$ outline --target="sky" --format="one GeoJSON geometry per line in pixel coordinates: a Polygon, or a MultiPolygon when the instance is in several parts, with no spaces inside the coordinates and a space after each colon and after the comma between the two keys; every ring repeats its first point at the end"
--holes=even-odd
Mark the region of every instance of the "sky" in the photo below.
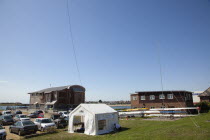
{"type": "Polygon", "coordinates": [[[95,101],[100,100],[104,101],[125,100],[130,100],[130,93],[137,91],[143,91],[162,90],[161,86],[160,65],[162,70],[163,90],[175,90],[202,91],[207,89],[210,85],[210,1],[208,0],[69,0],[69,6],[73,39],[75,44],[75,48],[77,60],[81,78],[78,75],[69,28],[69,20],[67,10],[67,0],[0,0],[0,102],[18,102],[29,103],[29,97],[28,93],[46,88],[59,86],[80,84],[86,88],[86,101],[95,101]]]}

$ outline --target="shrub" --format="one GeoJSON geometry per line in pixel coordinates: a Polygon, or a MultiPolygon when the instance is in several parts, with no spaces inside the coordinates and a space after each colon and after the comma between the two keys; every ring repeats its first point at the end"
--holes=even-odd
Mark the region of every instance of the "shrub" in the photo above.
{"type": "Polygon", "coordinates": [[[207,102],[203,101],[205,102],[201,102],[195,105],[198,107],[200,107],[200,113],[205,113],[209,112],[210,108],[210,103],[208,102],[207,102]]]}

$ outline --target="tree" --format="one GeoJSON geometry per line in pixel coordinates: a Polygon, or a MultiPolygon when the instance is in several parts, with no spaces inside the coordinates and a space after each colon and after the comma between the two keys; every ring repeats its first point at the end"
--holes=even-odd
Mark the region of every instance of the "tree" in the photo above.
{"type": "Polygon", "coordinates": [[[102,103],[102,100],[99,100],[99,103],[102,103]]]}

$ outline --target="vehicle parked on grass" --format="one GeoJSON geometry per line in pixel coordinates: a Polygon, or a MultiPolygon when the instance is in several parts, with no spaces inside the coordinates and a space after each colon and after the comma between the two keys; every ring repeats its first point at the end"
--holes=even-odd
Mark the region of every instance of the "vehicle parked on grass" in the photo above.
{"type": "Polygon", "coordinates": [[[40,115],[37,113],[32,113],[26,116],[30,117],[28,118],[36,118],[40,115]]]}
{"type": "Polygon", "coordinates": [[[64,118],[69,116],[69,113],[66,111],[59,111],[58,114],[60,114],[63,118],[64,116],[64,118]]]}
{"type": "Polygon", "coordinates": [[[38,110],[33,113],[35,113],[40,114],[44,112],[42,110],[38,110]]]}
{"type": "Polygon", "coordinates": [[[6,140],[7,133],[6,132],[5,128],[1,125],[0,126],[0,140],[6,140]]]}
{"type": "Polygon", "coordinates": [[[33,122],[29,120],[30,121],[19,121],[15,123],[16,124],[10,126],[9,129],[10,133],[16,133],[20,136],[21,136],[25,134],[29,134],[34,133],[34,134],[36,133],[38,129],[37,125],[33,124],[35,123],[33,122]]]}
{"type": "Polygon", "coordinates": [[[52,113],[51,118],[54,122],[56,124],[56,128],[63,128],[67,126],[68,124],[64,118],[58,114],[53,114],[52,113]]]}
{"type": "Polygon", "coordinates": [[[19,111],[15,111],[13,115],[14,116],[18,114],[22,114],[22,111],[18,110],[19,111]]]}
{"type": "Polygon", "coordinates": [[[3,115],[1,116],[0,117],[0,125],[10,125],[14,124],[14,121],[11,115],[3,115]]]}
{"type": "Polygon", "coordinates": [[[30,118],[29,118],[25,115],[21,114],[17,114],[16,116],[15,114],[14,121],[14,122],[26,120],[30,120],[30,118]]]}
{"type": "Polygon", "coordinates": [[[9,115],[13,116],[12,112],[10,111],[12,110],[5,110],[7,111],[2,111],[2,115],[9,115]]]}
{"type": "Polygon", "coordinates": [[[47,118],[36,118],[34,122],[38,127],[38,130],[44,131],[48,129],[50,129],[53,128],[51,129],[56,128],[56,125],[55,124],[51,119],[47,118]]]}

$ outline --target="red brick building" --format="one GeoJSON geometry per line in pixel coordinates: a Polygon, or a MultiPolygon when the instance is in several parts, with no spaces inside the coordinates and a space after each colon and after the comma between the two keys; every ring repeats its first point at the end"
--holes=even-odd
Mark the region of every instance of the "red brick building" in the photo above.
{"type": "Polygon", "coordinates": [[[206,101],[206,102],[210,102],[210,86],[209,88],[199,95],[200,99],[201,102],[206,101]]]}
{"type": "Polygon", "coordinates": [[[133,94],[130,95],[131,99],[131,108],[169,108],[176,108],[189,107],[193,107],[193,103],[192,92],[186,91],[143,91],[141,92],[137,92],[133,94]]]}
{"type": "Polygon", "coordinates": [[[79,85],[70,85],[68,86],[55,87],[44,89],[39,91],[28,93],[30,96],[30,108],[36,108],[45,109],[45,110],[50,108],[51,109],[56,110],[63,109],[74,108],[78,105],[85,102],[85,88],[79,85]]]}

